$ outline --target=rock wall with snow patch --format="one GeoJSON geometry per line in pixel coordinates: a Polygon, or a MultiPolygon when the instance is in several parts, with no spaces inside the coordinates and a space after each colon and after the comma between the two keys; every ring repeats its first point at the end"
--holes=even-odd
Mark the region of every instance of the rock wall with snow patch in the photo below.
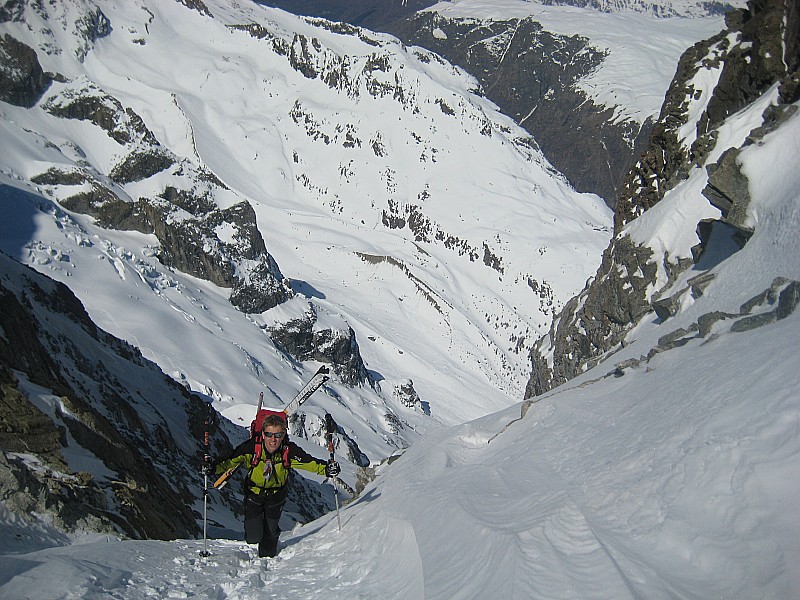
{"type": "MultiPolygon", "coordinates": [[[[205,400],[176,383],[133,347],[97,328],[71,290],[0,253],[0,438],[0,502],[27,520],[45,519],[64,532],[94,531],[138,539],[195,538],[202,535],[204,435],[208,427],[211,457],[225,455],[244,433],[216,413],[205,400]]],[[[331,508],[320,484],[297,480],[290,488],[287,507],[294,521],[315,519],[331,508]]],[[[209,529],[215,531],[237,529],[242,500],[237,484],[209,493],[209,529]]]]}
{"type": "MultiPolygon", "coordinates": [[[[64,530],[99,530],[136,538],[194,537],[197,533],[198,470],[201,463],[201,443],[206,412],[204,402],[173,382],[134,348],[96,328],[75,296],[67,288],[0,254],[0,375],[3,389],[0,474],[0,499],[9,507],[33,519],[35,514],[48,515],[64,530]]],[[[231,447],[225,434],[215,427],[212,440],[220,447],[231,447]]]]}
{"type": "MultiPolygon", "coordinates": [[[[746,243],[757,225],[747,219],[748,181],[735,157],[744,148],[757,143],[796,113],[800,92],[800,14],[796,4],[774,0],[756,0],[727,16],[728,30],[689,49],[682,58],[646,150],[628,176],[615,211],[615,236],[604,254],[600,268],[581,293],[572,299],[554,320],[548,335],[539,339],[531,354],[532,370],[525,397],[537,396],[563,383],[599,363],[611,359],[625,344],[626,335],[645,317],[663,320],[665,329],[685,294],[698,299],[714,276],[711,267],[746,243]],[[679,231],[671,236],[694,239],[691,248],[673,246],[665,240],[638,241],[641,217],[666,199],[677,208],[662,211],[667,215],[658,226],[668,229],[671,219],[679,231]],[[691,267],[699,272],[678,290],[670,289],[681,274],[691,267]],[[678,204],[691,206],[698,219],[684,219],[685,209],[678,204]],[[738,139],[730,130],[745,128],[747,132],[738,139]]],[[[667,331],[653,352],[669,347],[690,336],[707,334],[710,324],[722,318],[746,319],[740,327],[769,322],[775,315],[752,320],[746,315],[766,298],[784,298],[779,312],[794,310],[797,284],[780,277],[734,314],[709,315],[691,331],[667,331]]]]}

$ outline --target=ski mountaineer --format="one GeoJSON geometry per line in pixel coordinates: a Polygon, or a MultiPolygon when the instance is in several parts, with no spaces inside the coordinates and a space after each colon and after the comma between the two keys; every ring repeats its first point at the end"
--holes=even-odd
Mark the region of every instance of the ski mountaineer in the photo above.
{"type": "Polygon", "coordinates": [[[214,464],[214,471],[219,474],[240,463],[250,467],[245,482],[245,499],[244,522],[245,539],[248,544],[258,544],[259,557],[276,557],[280,531],[279,521],[287,493],[287,486],[292,469],[303,469],[332,479],[340,473],[340,465],[333,460],[327,462],[314,458],[297,445],[288,440],[286,414],[282,411],[266,411],[266,415],[262,421],[260,431],[234,449],[231,453],[214,464]]]}

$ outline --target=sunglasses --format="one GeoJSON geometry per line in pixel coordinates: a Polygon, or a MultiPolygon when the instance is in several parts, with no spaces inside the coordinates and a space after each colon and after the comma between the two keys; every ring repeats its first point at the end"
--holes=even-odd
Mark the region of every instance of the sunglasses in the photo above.
{"type": "Polygon", "coordinates": [[[285,433],[286,432],[269,432],[265,431],[261,434],[266,438],[273,438],[273,437],[277,440],[279,440],[284,437],[285,433]]]}

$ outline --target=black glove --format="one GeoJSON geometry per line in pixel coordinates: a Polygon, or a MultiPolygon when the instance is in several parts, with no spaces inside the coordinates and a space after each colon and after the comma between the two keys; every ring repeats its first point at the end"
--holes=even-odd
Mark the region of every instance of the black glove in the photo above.
{"type": "Polygon", "coordinates": [[[336,461],[332,460],[326,464],[325,473],[326,477],[330,478],[335,477],[341,472],[340,465],[336,461]]]}

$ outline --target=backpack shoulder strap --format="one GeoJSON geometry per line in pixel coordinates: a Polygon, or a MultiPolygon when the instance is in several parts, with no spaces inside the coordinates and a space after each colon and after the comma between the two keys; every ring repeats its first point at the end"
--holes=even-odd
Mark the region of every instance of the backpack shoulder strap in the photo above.
{"type": "Polygon", "coordinates": [[[260,462],[263,450],[262,436],[259,430],[253,437],[253,442],[254,446],[253,453],[253,457],[251,461],[251,467],[254,467],[260,462]]]}

